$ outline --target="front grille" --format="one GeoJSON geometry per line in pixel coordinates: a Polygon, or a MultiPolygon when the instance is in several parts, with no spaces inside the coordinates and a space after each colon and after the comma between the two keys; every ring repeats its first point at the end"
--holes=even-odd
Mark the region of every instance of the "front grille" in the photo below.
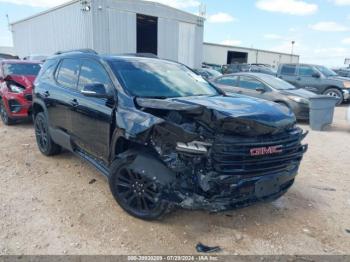
{"type": "Polygon", "coordinates": [[[33,97],[32,98],[32,94],[25,94],[24,96],[27,101],[32,101],[33,97]]]}
{"type": "Polygon", "coordinates": [[[228,175],[239,175],[245,177],[250,177],[267,175],[285,171],[291,171],[297,168],[308,146],[304,146],[300,143],[306,135],[301,129],[297,128],[281,134],[265,136],[255,138],[235,137],[224,136],[216,139],[216,141],[213,146],[211,154],[212,154],[213,166],[216,172],[228,175]],[[282,152],[274,154],[258,156],[252,156],[250,151],[254,148],[270,147],[282,145],[282,152]]]}

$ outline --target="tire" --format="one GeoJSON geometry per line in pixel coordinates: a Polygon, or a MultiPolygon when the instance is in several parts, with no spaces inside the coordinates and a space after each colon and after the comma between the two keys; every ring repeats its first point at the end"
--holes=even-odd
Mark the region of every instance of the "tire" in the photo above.
{"type": "Polygon", "coordinates": [[[338,106],[342,104],[344,101],[344,96],[341,90],[334,88],[331,88],[327,89],[324,93],[324,95],[326,95],[338,98],[339,100],[337,104],[338,106]]]}
{"type": "Polygon", "coordinates": [[[109,180],[110,189],[117,203],[130,215],[139,219],[151,221],[154,220],[159,220],[168,210],[168,204],[163,201],[159,198],[161,190],[156,184],[156,183],[144,175],[137,173],[129,168],[131,162],[127,160],[115,160],[111,167],[111,176],[109,180]]]}
{"type": "Polygon", "coordinates": [[[4,104],[3,100],[0,100],[0,113],[1,119],[3,123],[3,124],[9,126],[14,124],[15,122],[14,120],[9,117],[8,113],[4,104]]]}
{"type": "Polygon", "coordinates": [[[59,145],[55,144],[51,138],[49,131],[47,120],[44,114],[45,113],[38,113],[35,117],[34,122],[35,134],[38,147],[41,153],[46,156],[51,156],[56,155],[60,153],[62,149],[59,145]]]}

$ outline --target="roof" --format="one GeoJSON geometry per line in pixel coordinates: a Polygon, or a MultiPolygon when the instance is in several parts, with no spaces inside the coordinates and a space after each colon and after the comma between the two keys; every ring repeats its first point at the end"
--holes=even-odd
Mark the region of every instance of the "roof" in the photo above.
{"type": "MultiPolygon", "coordinates": [[[[79,2],[81,1],[79,0],[72,0],[68,2],[54,7],[38,13],[34,15],[30,16],[20,20],[15,21],[10,24],[11,26],[28,20],[35,18],[40,16],[54,11],[79,2]]],[[[147,3],[160,6],[165,7],[169,9],[175,10],[184,14],[194,17],[203,19],[205,19],[201,17],[191,13],[163,4],[146,0],[123,0],[126,1],[130,1],[147,3]]]]}
{"type": "MultiPolygon", "coordinates": [[[[236,46],[220,44],[216,43],[204,42],[204,45],[216,46],[220,47],[229,48],[234,48],[241,49],[249,51],[258,51],[270,53],[277,54],[286,55],[291,56],[292,54],[285,53],[281,52],[274,51],[261,49],[251,48],[236,46]]],[[[299,55],[295,54],[292,55],[295,57],[300,57],[299,55]]]]}

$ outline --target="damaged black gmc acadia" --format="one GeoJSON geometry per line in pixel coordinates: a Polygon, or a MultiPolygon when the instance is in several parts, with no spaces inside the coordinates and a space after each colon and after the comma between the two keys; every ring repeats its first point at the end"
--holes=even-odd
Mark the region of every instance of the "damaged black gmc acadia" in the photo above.
{"type": "Polygon", "coordinates": [[[160,59],[135,56],[102,56],[90,50],[78,50],[57,55],[47,59],[35,83],[33,113],[37,143],[41,152],[48,156],[58,154],[63,147],[91,163],[108,178],[113,196],[123,209],[133,216],[147,220],[157,219],[175,207],[190,209],[201,209],[216,212],[242,207],[260,201],[270,201],[281,197],[292,185],[297,174],[300,163],[307,148],[302,142],[306,135],[296,124],[295,116],[289,109],[274,103],[241,96],[226,96],[202,78],[183,65],[160,59]]]}

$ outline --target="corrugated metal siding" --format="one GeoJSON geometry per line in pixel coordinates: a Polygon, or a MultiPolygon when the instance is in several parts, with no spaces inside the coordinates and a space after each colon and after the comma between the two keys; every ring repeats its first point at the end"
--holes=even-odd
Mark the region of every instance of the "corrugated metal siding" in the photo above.
{"type": "Polygon", "coordinates": [[[179,46],[178,61],[181,63],[185,64],[190,67],[195,67],[195,36],[196,26],[192,24],[184,23],[180,22],[182,23],[179,23],[179,46]]]}
{"type": "Polygon", "coordinates": [[[113,54],[130,53],[136,53],[136,14],[122,11],[118,11],[114,9],[108,9],[109,29],[109,52],[113,54]]]}
{"type": "Polygon", "coordinates": [[[174,60],[174,61],[178,61],[179,39],[179,25],[177,21],[169,19],[162,18],[158,18],[158,55],[160,58],[174,60]]]}
{"type": "Polygon", "coordinates": [[[49,55],[58,51],[79,48],[92,48],[92,32],[91,27],[92,23],[91,14],[82,12],[80,3],[76,3],[74,4],[68,5],[54,11],[17,23],[12,26],[13,33],[14,47],[17,54],[22,57],[32,54],[45,54],[49,55]]]}

